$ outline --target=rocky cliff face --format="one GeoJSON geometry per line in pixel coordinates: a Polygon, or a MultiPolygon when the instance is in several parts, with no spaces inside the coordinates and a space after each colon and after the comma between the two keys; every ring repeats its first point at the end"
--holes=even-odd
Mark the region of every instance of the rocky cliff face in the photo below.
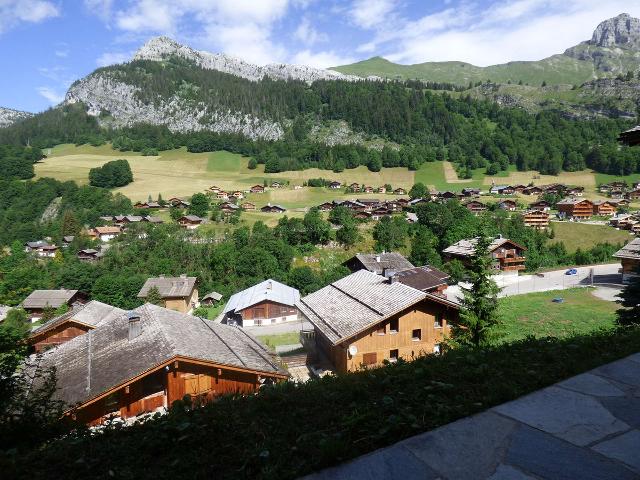
{"type": "Polygon", "coordinates": [[[0,107],[0,128],[8,126],[20,120],[31,117],[33,114],[26,112],[0,107]]]}
{"type": "Polygon", "coordinates": [[[617,46],[627,48],[633,48],[640,49],[640,19],[631,17],[629,14],[624,13],[616,17],[604,21],[600,23],[594,32],[592,38],[588,43],[601,47],[613,47],[617,46]]]}
{"type": "Polygon", "coordinates": [[[254,81],[260,80],[264,77],[280,80],[299,80],[311,83],[318,80],[332,80],[336,79],[352,81],[361,80],[361,78],[349,75],[345,75],[335,71],[310,67],[302,65],[278,64],[271,64],[264,66],[260,66],[248,63],[241,59],[224,54],[215,54],[203,51],[198,51],[178,43],[166,37],[157,37],[150,40],[138,50],[134,56],[133,60],[145,60],[160,61],[172,56],[177,56],[192,61],[202,68],[224,72],[254,81]]]}

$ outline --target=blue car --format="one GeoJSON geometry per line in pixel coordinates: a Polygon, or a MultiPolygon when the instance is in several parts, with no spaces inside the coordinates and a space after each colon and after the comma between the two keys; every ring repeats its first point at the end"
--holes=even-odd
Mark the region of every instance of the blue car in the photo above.
{"type": "Polygon", "coordinates": [[[565,275],[577,275],[577,269],[573,268],[571,268],[565,272],[565,275]]]}

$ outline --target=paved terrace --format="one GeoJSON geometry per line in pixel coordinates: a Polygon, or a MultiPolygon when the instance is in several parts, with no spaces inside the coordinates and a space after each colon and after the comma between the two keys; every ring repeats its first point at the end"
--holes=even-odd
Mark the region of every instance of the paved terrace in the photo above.
{"type": "Polygon", "coordinates": [[[306,480],[429,479],[458,480],[471,479],[516,480],[564,479],[569,480],[617,480],[640,479],[640,353],[638,353],[478,414],[444,426],[358,458],[348,463],[310,475],[306,480]]]}

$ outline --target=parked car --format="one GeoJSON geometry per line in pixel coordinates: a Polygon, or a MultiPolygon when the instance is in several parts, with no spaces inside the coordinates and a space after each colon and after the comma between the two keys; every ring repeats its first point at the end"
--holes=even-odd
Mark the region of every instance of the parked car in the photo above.
{"type": "Polygon", "coordinates": [[[565,272],[565,275],[577,275],[577,269],[573,268],[569,269],[565,272]]]}

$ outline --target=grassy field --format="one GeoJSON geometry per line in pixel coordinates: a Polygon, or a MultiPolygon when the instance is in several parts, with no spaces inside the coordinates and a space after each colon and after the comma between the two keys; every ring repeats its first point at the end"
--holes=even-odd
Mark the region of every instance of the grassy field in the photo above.
{"type": "Polygon", "coordinates": [[[615,322],[615,312],[618,307],[615,303],[602,300],[595,297],[587,287],[566,290],[535,293],[502,298],[500,302],[500,314],[503,324],[494,332],[499,335],[498,342],[508,342],[524,338],[528,336],[540,337],[551,336],[562,338],[591,332],[600,328],[611,328],[615,322]],[[551,300],[559,296],[564,299],[564,303],[555,303],[551,300]]]}
{"type": "Polygon", "coordinates": [[[556,236],[548,241],[553,242],[563,242],[569,252],[574,252],[577,248],[588,249],[596,245],[597,243],[608,242],[613,244],[618,243],[627,243],[634,238],[628,231],[618,230],[606,225],[598,225],[569,222],[552,222],[551,224],[556,236]]]}
{"type": "Polygon", "coordinates": [[[291,345],[295,344],[300,343],[299,332],[295,331],[296,332],[290,332],[279,334],[271,335],[267,335],[257,336],[257,338],[270,348],[275,349],[275,347],[282,345],[291,345]]]}

